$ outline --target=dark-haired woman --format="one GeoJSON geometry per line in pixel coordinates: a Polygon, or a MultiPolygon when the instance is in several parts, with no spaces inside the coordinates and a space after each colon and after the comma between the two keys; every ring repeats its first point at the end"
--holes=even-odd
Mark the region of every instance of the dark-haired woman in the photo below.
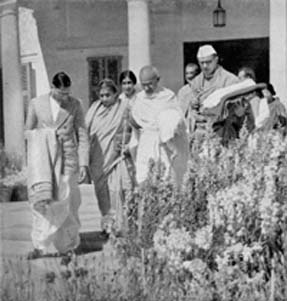
{"type": "Polygon", "coordinates": [[[128,125],[128,118],[127,111],[128,101],[118,98],[117,89],[113,81],[109,79],[103,79],[99,85],[99,99],[94,102],[88,111],[86,117],[86,122],[90,143],[90,161],[89,166],[92,180],[94,184],[95,191],[102,217],[102,229],[104,233],[110,233],[113,229],[117,233],[124,232],[126,220],[124,210],[127,192],[131,190],[133,185],[133,167],[131,159],[126,148],[126,146],[130,138],[131,129],[128,125]]]}
{"type": "Polygon", "coordinates": [[[128,102],[128,106],[130,109],[133,105],[135,101],[137,91],[136,90],[137,79],[134,73],[130,70],[125,70],[120,74],[119,81],[121,86],[122,92],[119,97],[120,98],[125,101],[128,102]]]}

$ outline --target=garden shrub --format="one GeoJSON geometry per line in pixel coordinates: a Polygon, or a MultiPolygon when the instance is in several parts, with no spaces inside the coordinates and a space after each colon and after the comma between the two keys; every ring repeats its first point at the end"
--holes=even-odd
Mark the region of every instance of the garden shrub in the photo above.
{"type": "Polygon", "coordinates": [[[23,164],[21,159],[19,157],[12,155],[8,155],[5,151],[3,147],[0,147],[0,176],[1,174],[0,183],[0,202],[9,201],[25,201],[28,199],[27,194],[27,179],[26,168],[23,164]]]}
{"type": "MultiPolygon", "coordinates": [[[[151,167],[151,173],[146,184],[136,192],[134,203],[138,210],[130,210],[130,218],[135,226],[129,229],[129,235],[117,245],[122,249],[138,249],[133,255],[137,256],[142,266],[141,270],[142,284],[149,300],[239,300],[269,300],[270,296],[275,300],[287,300],[287,269],[286,254],[287,236],[286,232],[287,218],[287,170],[286,166],[287,142],[278,132],[258,133],[248,136],[243,128],[240,139],[231,142],[227,148],[222,146],[219,140],[214,138],[202,140],[202,137],[195,137],[193,141],[191,157],[184,183],[180,189],[175,188],[172,182],[163,180],[160,168],[155,163],[151,167]]],[[[125,257],[132,253],[122,252],[125,257]]]]}
{"type": "Polygon", "coordinates": [[[183,185],[179,188],[175,187],[171,179],[163,179],[164,167],[152,162],[150,174],[146,183],[136,189],[128,203],[128,225],[127,234],[123,237],[112,237],[110,241],[116,253],[107,260],[99,259],[85,264],[75,261],[60,275],[48,274],[45,280],[46,290],[49,294],[51,300],[127,300],[152,301],[158,300],[199,301],[287,301],[287,141],[278,132],[247,134],[244,127],[239,139],[231,142],[227,147],[223,147],[218,139],[207,135],[203,139],[202,135],[194,136],[192,141],[190,158],[183,185]],[[110,262],[110,258],[116,258],[116,263],[110,262]]]}

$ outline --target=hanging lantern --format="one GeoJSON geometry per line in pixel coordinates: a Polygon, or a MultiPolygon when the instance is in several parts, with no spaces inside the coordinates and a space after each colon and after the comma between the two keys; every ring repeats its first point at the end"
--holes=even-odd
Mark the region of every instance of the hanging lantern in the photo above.
{"type": "Polygon", "coordinates": [[[216,9],[213,12],[213,26],[216,27],[224,27],[226,24],[226,11],[222,8],[220,0],[218,0],[218,4],[216,9]]]}

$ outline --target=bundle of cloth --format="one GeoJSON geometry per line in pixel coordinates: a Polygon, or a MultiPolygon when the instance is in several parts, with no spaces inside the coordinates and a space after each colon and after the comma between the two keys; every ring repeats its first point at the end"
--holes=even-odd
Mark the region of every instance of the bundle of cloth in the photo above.
{"type": "Polygon", "coordinates": [[[165,88],[160,87],[153,96],[146,96],[145,93],[139,93],[132,109],[132,118],[133,130],[131,140],[129,145],[130,149],[136,149],[136,157],[135,161],[136,171],[136,178],[138,185],[144,182],[149,178],[150,160],[163,163],[166,171],[164,177],[171,176],[177,186],[181,186],[184,174],[187,168],[188,152],[188,139],[186,127],[183,115],[173,92],[165,88]]]}
{"type": "Polygon", "coordinates": [[[249,132],[261,128],[268,119],[270,114],[267,99],[259,96],[261,91],[266,88],[266,84],[262,83],[257,84],[251,79],[247,79],[242,82],[219,89],[206,98],[204,102],[203,101],[202,113],[209,116],[211,124],[213,129],[222,139],[223,144],[227,144],[231,140],[239,137],[239,133],[244,123],[245,124],[249,132]]]}
{"type": "MultiPolygon", "coordinates": [[[[27,150],[28,156],[27,161],[28,169],[27,186],[30,206],[32,210],[32,231],[31,236],[34,247],[46,253],[57,251],[63,253],[69,250],[70,245],[75,245],[74,238],[68,235],[71,228],[79,226],[76,222],[71,222],[70,212],[71,200],[74,190],[73,183],[70,183],[70,177],[62,174],[63,163],[62,156],[62,148],[57,136],[56,130],[51,128],[43,128],[41,129],[27,130],[25,136],[27,140],[27,150]]],[[[77,194],[73,197],[77,198],[77,194]]]]}

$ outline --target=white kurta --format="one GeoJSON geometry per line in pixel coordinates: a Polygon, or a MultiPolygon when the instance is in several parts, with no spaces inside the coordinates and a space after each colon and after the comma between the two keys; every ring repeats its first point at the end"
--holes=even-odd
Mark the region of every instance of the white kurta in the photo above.
{"type": "Polygon", "coordinates": [[[52,116],[54,123],[57,119],[57,117],[60,110],[60,106],[58,102],[51,96],[49,97],[50,103],[52,116]]]}
{"type": "Polygon", "coordinates": [[[167,88],[159,87],[152,96],[148,96],[144,91],[138,93],[135,103],[132,109],[132,117],[141,130],[134,131],[131,143],[131,147],[137,146],[136,164],[136,177],[139,184],[146,180],[149,172],[149,163],[150,159],[163,162],[167,170],[166,175],[175,172],[176,176],[176,182],[180,184],[185,169],[179,168],[175,168],[175,162],[184,162],[181,166],[187,165],[188,153],[188,146],[186,129],[183,116],[174,93],[167,88]],[[167,148],[167,142],[171,142],[175,151],[176,160],[173,159],[167,148]]]}

